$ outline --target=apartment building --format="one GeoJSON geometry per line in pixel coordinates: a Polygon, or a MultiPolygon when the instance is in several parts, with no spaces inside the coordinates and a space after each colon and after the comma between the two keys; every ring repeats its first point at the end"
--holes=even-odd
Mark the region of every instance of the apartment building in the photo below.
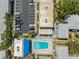
{"type": "Polygon", "coordinates": [[[15,23],[16,27],[16,30],[21,32],[22,33],[26,33],[30,31],[33,31],[34,30],[34,26],[35,12],[35,4],[34,6],[35,2],[34,0],[15,0],[14,9],[14,13],[16,17],[16,23],[15,21],[16,25],[15,23]]]}
{"type": "Polygon", "coordinates": [[[36,6],[35,10],[36,14],[35,12],[35,24],[36,28],[35,26],[35,31],[39,33],[39,35],[46,36],[51,36],[53,33],[53,13],[54,7],[53,3],[54,5],[53,0],[38,0],[36,1],[36,5],[35,8],[36,6]]]}

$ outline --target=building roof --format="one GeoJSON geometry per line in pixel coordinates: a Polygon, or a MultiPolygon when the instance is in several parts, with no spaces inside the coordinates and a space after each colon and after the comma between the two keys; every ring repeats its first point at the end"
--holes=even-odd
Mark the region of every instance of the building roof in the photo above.
{"type": "Polygon", "coordinates": [[[59,24],[58,31],[58,38],[68,38],[69,34],[68,36],[69,30],[68,24],[59,24]]]}
{"type": "Polygon", "coordinates": [[[39,0],[40,4],[39,12],[40,10],[39,15],[39,20],[40,18],[39,22],[39,26],[42,27],[53,27],[52,23],[53,25],[53,2],[50,0],[39,0]],[[50,6],[51,6],[51,7],[50,8],[50,6]]]}
{"type": "Polygon", "coordinates": [[[70,16],[67,20],[69,27],[69,29],[79,29],[79,16],[77,15],[70,15],[70,16]]]}

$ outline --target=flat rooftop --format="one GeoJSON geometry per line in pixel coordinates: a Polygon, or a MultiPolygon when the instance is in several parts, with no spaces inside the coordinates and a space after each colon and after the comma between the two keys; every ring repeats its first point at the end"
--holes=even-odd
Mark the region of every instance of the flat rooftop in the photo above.
{"type": "Polygon", "coordinates": [[[53,1],[51,0],[39,0],[40,3],[39,8],[39,12],[40,10],[39,15],[40,23],[40,27],[53,27],[52,23],[53,25],[53,1]],[[51,6],[51,7],[50,8],[50,6],[51,6]]]}
{"type": "Polygon", "coordinates": [[[79,15],[70,15],[70,17],[66,20],[68,21],[69,29],[79,29],[79,15]]]}

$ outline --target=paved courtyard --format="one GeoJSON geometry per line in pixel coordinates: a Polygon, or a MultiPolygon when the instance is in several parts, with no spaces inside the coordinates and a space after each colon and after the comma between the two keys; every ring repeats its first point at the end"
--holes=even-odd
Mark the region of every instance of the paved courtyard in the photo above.
{"type": "Polygon", "coordinates": [[[79,57],[69,56],[68,53],[68,47],[64,45],[62,46],[58,46],[56,47],[58,58],[59,59],[79,59],[79,57]]]}
{"type": "MultiPolygon", "coordinates": [[[[32,42],[32,53],[41,54],[52,54],[53,53],[52,50],[52,40],[49,38],[46,39],[46,38],[41,39],[41,38],[37,39],[34,39],[32,42]],[[34,43],[35,41],[40,42],[44,42],[48,43],[48,48],[44,49],[40,49],[38,50],[34,49],[34,45],[35,47],[34,43]]],[[[39,45],[39,47],[40,47],[40,46],[39,45]]]]}

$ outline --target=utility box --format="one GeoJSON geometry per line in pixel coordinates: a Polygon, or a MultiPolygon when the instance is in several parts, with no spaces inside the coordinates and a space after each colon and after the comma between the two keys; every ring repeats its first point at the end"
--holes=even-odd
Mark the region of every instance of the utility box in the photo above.
{"type": "Polygon", "coordinates": [[[26,38],[18,38],[14,39],[14,56],[17,57],[24,57],[30,54],[31,52],[31,40],[30,40],[26,38]]]}

